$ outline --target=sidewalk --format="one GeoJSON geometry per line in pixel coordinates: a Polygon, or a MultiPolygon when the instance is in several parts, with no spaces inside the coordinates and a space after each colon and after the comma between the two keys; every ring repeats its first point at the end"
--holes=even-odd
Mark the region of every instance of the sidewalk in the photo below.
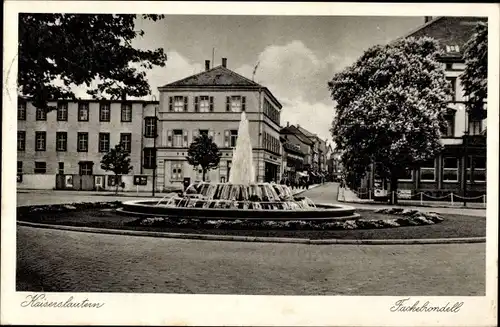
{"type": "MultiPolygon", "coordinates": [[[[398,199],[398,206],[391,206],[394,207],[405,207],[409,206],[420,207],[445,208],[462,209],[460,208],[469,209],[480,209],[485,210],[486,208],[484,203],[473,203],[469,202],[465,207],[462,202],[453,202],[455,203],[440,201],[424,201],[422,202],[414,200],[410,200],[398,199]]],[[[373,200],[369,199],[361,199],[351,190],[347,188],[339,188],[337,201],[341,202],[352,203],[364,204],[372,206],[388,206],[388,204],[381,202],[377,202],[373,200]]]]}
{"type": "MultiPolygon", "coordinates": [[[[73,195],[76,197],[81,195],[86,196],[99,196],[122,197],[153,197],[151,191],[146,192],[126,191],[120,191],[116,193],[113,191],[95,191],[61,190],[39,190],[37,189],[33,190],[23,189],[21,190],[17,190],[17,194],[50,194],[54,195],[60,194],[69,195],[73,195]]],[[[154,198],[162,198],[168,195],[172,194],[177,192],[162,192],[156,191],[154,198]]]]}
{"type": "MultiPolygon", "coordinates": [[[[51,195],[55,197],[59,195],[70,196],[74,197],[85,196],[106,196],[115,198],[120,197],[130,197],[149,198],[153,197],[151,191],[146,192],[126,191],[128,192],[120,191],[117,194],[113,191],[84,191],[62,190],[40,190],[36,189],[32,190],[26,189],[17,190],[17,194],[26,194],[47,195],[51,195]]],[[[321,184],[314,184],[309,186],[309,189],[293,189],[292,192],[293,195],[297,195],[314,188],[321,184]]],[[[175,194],[178,192],[162,192],[156,191],[154,197],[155,198],[161,198],[175,194]]]]}

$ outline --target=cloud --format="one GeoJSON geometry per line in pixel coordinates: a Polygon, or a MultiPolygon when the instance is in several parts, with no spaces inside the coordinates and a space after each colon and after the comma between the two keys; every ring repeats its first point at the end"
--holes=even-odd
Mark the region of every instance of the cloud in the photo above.
{"type": "MultiPolygon", "coordinates": [[[[326,84],[333,76],[337,72],[353,61],[350,57],[340,58],[330,54],[321,56],[315,53],[302,42],[296,40],[284,45],[273,45],[266,48],[259,54],[256,60],[259,64],[254,79],[258,83],[268,87],[283,105],[282,114],[282,124],[286,125],[287,120],[292,124],[299,124],[310,131],[317,134],[324,139],[330,138],[329,130],[333,116],[334,107],[326,84]]],[[[243,65],[235,71],[251,79],[255,65],[243,65]]]]}

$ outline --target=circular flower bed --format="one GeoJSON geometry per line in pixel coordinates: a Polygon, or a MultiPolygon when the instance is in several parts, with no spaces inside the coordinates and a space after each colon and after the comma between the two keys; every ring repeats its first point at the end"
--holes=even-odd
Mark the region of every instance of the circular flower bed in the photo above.
{"type": "Polygon", "coordinates": [[[426,213],[415,210],[394,209],[388,209],[378,210],[374,212],[394,216],[387,219],[375,219],[363,218],[355,220],[326,222],[318,221],[304,221],[298,220],[286,221],[282,221],[262,220],[264,221],[239,219],[233,220],[204,220],[193,218],[177,218],[155,217],[141,218],[127,223],[128,226],[149,226],[187,228],[195,228],[236,229],[276,229],[299,230],[338,230],[369,229],[390,228],[408,226],[430,225],[442,222],[443,218],[438,213],[426,213]]]}

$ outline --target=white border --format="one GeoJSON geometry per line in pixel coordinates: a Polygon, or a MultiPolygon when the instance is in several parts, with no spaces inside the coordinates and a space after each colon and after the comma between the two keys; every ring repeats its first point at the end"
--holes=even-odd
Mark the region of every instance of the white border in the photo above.
{"type": "MultiPolygon", "coordinates": [[[[136,13],[197,14],[296,15],[430,16],[489,16],[489,93],[490,112],[488,116],[488,179],[492,181],[498,180],[498,117],[499,100],[498,95],[499,57],[498,47],[499,9],[497,4],[461,4],[313,3],[288,3],[212,2],[118,2],[66,1],[62,2],[36,1],[6,1],[4,7],[4,62],[2,168],[2,200],[1,251],[2,256],[1,285],[1,324],[85,324],[226,325],[348,325],[421,326],[425,325],[464,326],[495,325],[497,308],[498,184],[493,182],[488,184],[488,207],[486,297],[437,297],[413,298],[443,303],[450,301],[465,301],[466,307],[456,314],[428,313],[390,313],[389,308],[399,297],[341,296],[306,296],[302,297],[258,296],[175,295],[117,294],[102,293],[78,294],[90,296],[93,301],[106,302],[106,307],[89,315],[89,311],[77,310],[23,308],[19,306],[27,294],[15,293],[16,198],[12,191],[16,183],[16,161],[11,159],[16,153],[15,142],[9,142],[17,127],[16,95],[17,57],[17,12],[24,12],[136,13]]],[[[67,299],[68,294],[52,293],[53,299],[67,299]]]]}

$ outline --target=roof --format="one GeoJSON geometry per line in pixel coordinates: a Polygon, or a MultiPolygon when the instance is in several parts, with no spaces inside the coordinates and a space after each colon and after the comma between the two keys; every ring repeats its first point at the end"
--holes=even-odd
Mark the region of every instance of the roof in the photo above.
{"type": "Polygon", "coordinates": [[[426,23],[407,34],[399,38],[413,37],[417,38],[424,37],[430,37],[436,39],[439,43],[444,53],[441,57],[443,59],[462,59],[464,45],[471,37],[474,33],[476,24],[481,21],[486,22],[488,18],[484,17],[446,17],[440,16],[426,23]]]}
{"type": "Polygon", "coordinates": [[[207,71],[205,71],[165,85],[161,87],[189,86],[243,86],[247,87],[252,86],[258,88],[263,88],[263,86],[245,77],[222,66],[217,66],[207,71]]]}
{"type": "Polygon", "coordinates": [[[306,144],[311,145],[313,144],[313,141],[303,134],[296,126],[292,125],[286,127],[281,129],[280,133],[283,134],[292,134],[296,136],[300,141],[306,144]]]}
{"type": "Polygon", "coordinates": [[[267,92],[271,98],[281,109],[282,107],[281,103],[275,98],[268,88],[261,85],[227,68],[221,65],[202,72],[159,87],[159,89],[166,88],[202,87],[215,87],[242,88],[258,89],[267,92]]]}

